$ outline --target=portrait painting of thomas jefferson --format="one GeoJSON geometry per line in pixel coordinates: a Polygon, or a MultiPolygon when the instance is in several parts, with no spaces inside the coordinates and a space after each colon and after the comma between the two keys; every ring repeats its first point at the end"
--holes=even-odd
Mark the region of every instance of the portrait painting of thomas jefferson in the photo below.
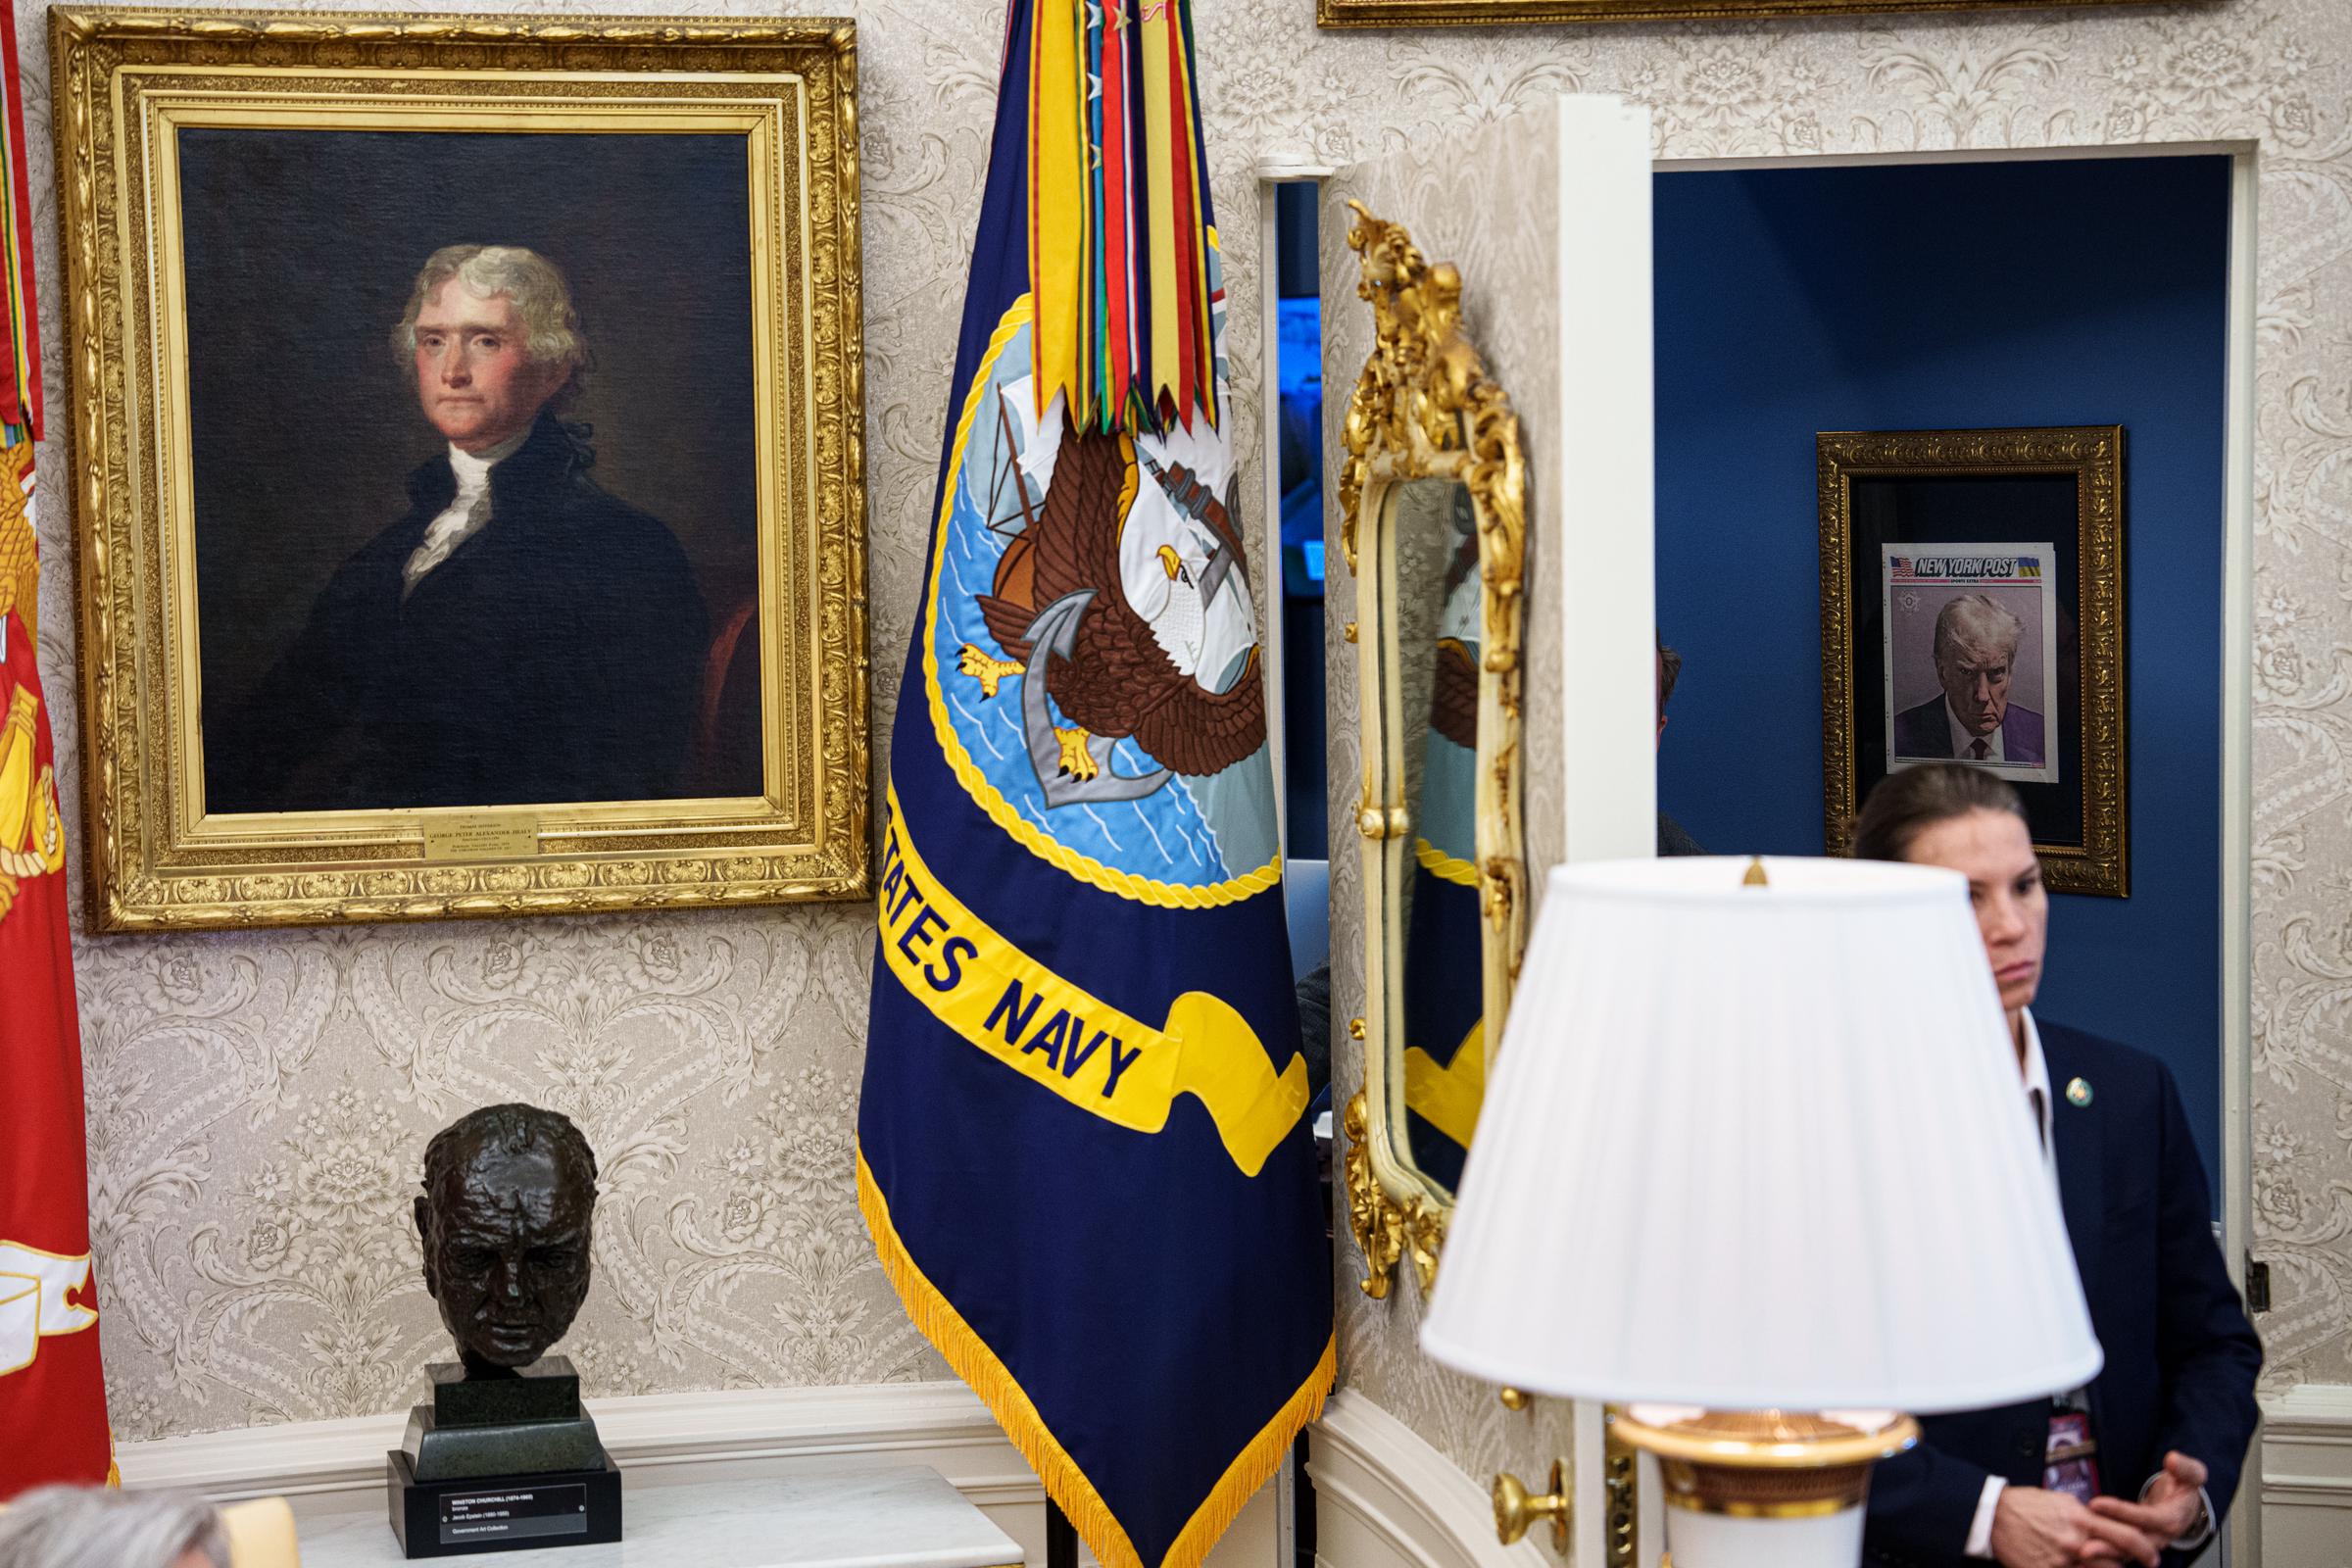
{"type": "MultiPolygon", "coordinates": [[[[598,222],[634,197],[668,212],[656,138],[405,137],[409,177],[418,153],[471,172],[476,207],[461,227],[413,198],[424,222],[381,226],[462,237],[407,254],[402,295],[373,324],[338,313],[339,356],[305,355],[318,401],[281,404],[273,432],[195,388],[206,810],[218,813],[537,806],[755,795],[760,791],[749,439],[730,464],[708,461],[750,389],[691,380],[698,364],[743,359],[740,342],[697,353],[694,335],[737,325],[741,302],[710,297],[727,270],[666,250],[661,230],[598,222]],[[548,195],[600,171],[641,174],[569,216],[596,240],[580,244],[548,195]],[[557,163],[546,142],[635,142],[557,163]],[[521,197],[500,222],[500,191],[521,197]],[[267,628],[236,612],[249,600],[267,628]],[[557,242],[586,265],[559,262],[557,242]]],[[[317,244],[355,222],[332,208],[318,174],[265,133],[238,133],[245,145],[197,146],[188,164],[199,181],[218,169],[287,186],[324,262],[347,265],[354,246],[317,244]]],[[[247,236],[203,234],[190,257],[213,280],[259,248],[247,236]]],[[[372,293],[390,306],[392,234],[365,234],[372,293]]],[[[352,164],[353,138],[312,138],[328,161],[352,164]]],[[[205,329],[204,289],[191,286],[191,336],[205,329]]],[[[359,198],[385,182],[381,167],[341,193],[359,198]]],[[[264,213],[249,182],[232,204],[246,218],[264,213]]]]}
{"type": "Polygon", "coordinates": [[[89,111],[63,118],[58,223],[68,360],[80,670],[89,926],[115,932],[608,913],[863,899],[873,882],[862,256],[855,22],[776,17],[649,28],[642,18],[318,15],[294,41],[269,13],[74,13],[59,92],[89,111]]]}

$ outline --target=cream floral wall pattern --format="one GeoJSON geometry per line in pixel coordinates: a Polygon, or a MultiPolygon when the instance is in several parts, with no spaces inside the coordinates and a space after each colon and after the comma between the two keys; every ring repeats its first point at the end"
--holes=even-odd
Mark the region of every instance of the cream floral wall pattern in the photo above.
{"type": "MultiPolygon", "coordinates": [[[[402,1213],[420,1144],[447,1116],[481,1099],[521,1094],[580,1115],[609,1167],[595,1291],[569,1345],[599,1394],[939,1376],[871,1261],[847,1184],[870,939],[864,911],[846,908],[79,943],[107,1351],[121,1437],[131,1439],[393,1408],[439,1337],[402,1213]]],[[[1318,33],[1309,0],[1198,0],[1199,41],[1244,407],[1256,397],[1255,166],[1267,157],[1344,163],[1438,143],[1564,90],[1624,93],[1653,110],[1660,156],[1793,155],[2135,140],[2241,140],[2261,145],[2256,935],[2258,1226],[2279,1305],[2266,1320],[2274,1381],[2352,1381],[2352,402],[2342,366],[2352,323],[2352,18],[2336,0],[2239,0],[2225,7],[1782,24],[1318,33]]],[[[1004,13],[995,0],[664,7],[669,10],[854,13],[860,29],[875,726],[886,741],[918,578],[967,248],[978,206],[1004,13]]],[[[1461,1389],[1408,1379],[1407,1310],[1352,1298],[1352,1257],[1341,1269],[1350,1345],[1396,1348],[1364,1372],[1382,1399],[1467,1458],[1486,1418],[1445,1412],[1461,1389]]],[[[48,384],[62,385],[42,5],[22,0],[48,384]]],[[[44,581],[42,655],[63,751],[75,746],[71,571],[44,581]]],[[[63,440],[40,451],[47,559],[70,561],[63,440]]],[[[509,0],[500,11],[652,10],[604,0],[509,0]]]]}
{"type": "MultiPolygon", "coordinates": [[[[1522,122],[1491,121],[1446,141],[1344,168],[1325,187],[1319,260],[1330,387],[1353,386],[1338,368],[1362,365],[1374,345],[1371,308],[1357,298],[1360,259],[1347,244],[1351,200],[1381,218],[1403,221],[1426,258],[1453,262],[1463,280],[1463,328],[1518,416],[1530,476],[1550,472],[1559,421],[1558,318],[1551,309],[1514,315],[1511,304],[1550,300],[1560,266],[1558,133],[1539,102],[1522,122]]],[[[1344,1375],[1352,1387],[1406,1417],[1421,1435],[1481,1481],[1502,1468],[1541,1477],[1554,1454],[1574,1451],[1569,1406],[1546,1399],[1525,1414],[1506,1413],[1493,1389],[1437,1365],[1420,1353],[1417,1338],[1424,1298],[1409,1265],[1400,1268],[1388,1300],[1374,1302],[1360,1293],[1361,1266],[1350,1236],[1340,1243],[1340,1343],[1344,1375]]],[[[1541,544],[1564,528],[1560,489],[1531,478],[1527,517],[1532,546],[1524,582],[1522,756],[1527,887],[1538,907],[1546,871],[1566,857],[1562,707],[1547,695],[1559,691],[1562,616],[1558,557],[1541,544]]],[[[1349,839],[1334,847],[1331,997],[1335,1019],[1367,1013],[1361,845],[1349,832],[1362,767],[1358,649],[1345,641],[1343,627],[1359,613],[1336,517],[1326,520],[1329,816],[1349,839]]],[[[1323,410],[1327,493],[1337,494],[1347,399],[1328,391],[1323,410]]],[[[1333,1102],[1345,1105],[1363,1085],[1362,1054],[1344,1039],[1334,1056],[1333,1102]]]]}

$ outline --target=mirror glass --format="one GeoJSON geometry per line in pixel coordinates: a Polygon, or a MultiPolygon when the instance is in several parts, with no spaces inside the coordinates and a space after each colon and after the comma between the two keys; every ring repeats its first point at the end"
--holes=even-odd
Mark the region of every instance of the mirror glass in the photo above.
{"type": "Polygon", "coordinates": [[[1451,478],[1423,478],[1389,487],[1379,538],[1394,575],[1382,652],[1390,689],[1383,691],[1386,765],[1398,771],[1383,798],[1403,804],[1406,828],[1388,907],[1394,959],[1387,1045],[1392,1126],[1404,1126],[1412,1164],[1448,1193],[1455,1187],[1477,1119],[1484,1086],[1482,926],[1476,840],[1476,795],[1483,588],[1475,509],[1469,491],[1451,478]]]}

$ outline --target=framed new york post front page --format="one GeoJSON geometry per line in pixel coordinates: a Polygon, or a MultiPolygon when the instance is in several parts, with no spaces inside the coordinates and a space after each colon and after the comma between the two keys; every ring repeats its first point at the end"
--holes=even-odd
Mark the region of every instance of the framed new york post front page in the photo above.
{"type": "Polygon", "coordinates": [[[117,930],[697,906],[861,896],[868,882],[860,328],[854,33],[848,21],[213,14],[60,9],[50,13],[81,591],[85,805],[93,926],[117,930]]]}
{"type": "Polygon", "coordinates": [[[1872,786],[1888,773],[1928,763],[1956,763],[1992,772],[2018,788],[2050,887],[2058,891],[2125,897],[2129,889],[2123,623],[2122,427],[1826,433],[1818,436],[1826,846],[1840,854],[1851,818],[1872,786]]]}
{"type": "Polygon", "coordinates": [[[1883,674],[1880,707],[1889,772],[1932,761],[1964,760],[2020,785],[2061,783],[2063,764],[2050,743],[2057,705],[2055,547],[2045,541],[2026,544],[1945,543],[1883,543],[1880,565],[1883,674]]]}

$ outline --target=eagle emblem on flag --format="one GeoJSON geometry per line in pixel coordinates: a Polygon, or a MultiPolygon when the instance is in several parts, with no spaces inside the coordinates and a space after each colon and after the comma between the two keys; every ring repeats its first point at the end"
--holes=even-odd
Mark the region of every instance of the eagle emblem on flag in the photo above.
{"type": "MultiPolygon", "coordinates": [[[[1215,887],[1237,896],[1275,885],[1277,840],[1257,622],[1239,513],[1238,476],[1226,429],[1203,418],[1136,430],[1079,430],[1058,393],[1042,414],[1035,407],[1030,304],[1025,297],[1005,312],[968,394],[949,462],[953,470],[935,545],[924,666],[937,736],[979,805],[1010,832],[1097,885],[1164,884],[1168,902],[1188,903],[1215,887]]],[[[1224,299],[1210,247],[1211,329],[1223,394],[1224,299]]]]}

